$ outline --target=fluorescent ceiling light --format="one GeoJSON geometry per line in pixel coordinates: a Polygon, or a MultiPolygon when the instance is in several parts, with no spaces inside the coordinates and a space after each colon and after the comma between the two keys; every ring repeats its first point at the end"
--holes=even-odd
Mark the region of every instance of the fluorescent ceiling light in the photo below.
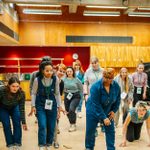
{"type": "Polygon", "coordinates": [[[129,11],[128,16],[130,16],[133,17],[131,16],[138,17],[150,17],[150,11],[149,13],[147,12],[130,12],[129,11]]]}
{"type": "Polygon", "coordinates": [[[90,5],[85,6],[88,8],[100,8],[107,9],[105,8],[112,9],[127,9],[129,7],[121,6],[98,6],[94,5],[96,6],[92,5],[94,6],[90,5]]]}
{"type": "Polygon", "coordinates": [[[62,14],[61,10],[55,10],[41,9],[23,9],[23,13],[26,14],[35,14],[48,15],[62,15],[62,14]]]}
{"type": "Polygon", "coordinates": [[[138,7],[138,10],[150,10],[150,7],[138,7]]]}
{"type": "Polygon", "coordinates": [[[61,5],[56,5],[42,4],[26,4],[18,3],[15,5],[20,6],[26,6],[39,7],[61,7],[61,5]]]}
{"type": "Polygon", "coordinates": [[[108,11],[110,12],[98,11],[84,11],[84,14],[82,15],[87,16],[120,16],[120,12],[116,12],[112,11],[113,12],[108,11]]]}

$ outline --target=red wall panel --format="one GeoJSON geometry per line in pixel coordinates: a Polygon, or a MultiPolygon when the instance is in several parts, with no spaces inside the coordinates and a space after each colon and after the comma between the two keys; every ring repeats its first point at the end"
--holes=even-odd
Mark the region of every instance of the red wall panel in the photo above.
{"type": "MultiPolygon", "coordinates": [[[[71,66],[73,62],[74,61],[72,57],[73,53],[77,53],[85,71],[87,68],[89,64],[90,54],[90,48],[88,47],[48,47],[22,46],[1,46],[0,49],[0,58],[40,58],[44,56],[50,56],[53,58],[64,58],[64,59],[63,63],[68,66],[71,66]]],[[[40,61],[36,60],[24,60],[20,61],[20,63],[21,66],[26,65],[38,65],[40,61]]],[[[0,60],[0,66],[3,65],[8,65],[6,66],[13,65],[18,65],[18,64],[17,60],[0,60]]],[[[13,72],[17,72],[18,69],[16,68],[0,67],[0,73],[6,72],[4,73],[13,72]]],[[[31,72],[35,70],[37,70],[37,68],[21,68],[21,72],[31,72]]],[[[59,61],[54,60],[53,63],[55,65],[61,62],[59,61]]]]}

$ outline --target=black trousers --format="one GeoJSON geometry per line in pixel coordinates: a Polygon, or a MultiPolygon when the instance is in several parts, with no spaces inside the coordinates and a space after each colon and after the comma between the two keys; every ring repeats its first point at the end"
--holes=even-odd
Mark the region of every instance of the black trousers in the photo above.
{"type": "Polygon", "coordinates": [[[130,142],[134,142],[132,141],[137,140],[141,137],[140,136],[143,123],[140,123],[136,124],[132,122],[130,122],[127,129],[126,139],[130,142]]]}
{"type": "Polygon", "coordinates": [[[134,87],[133,100],[134,98],[133,103],[133,107],[135,107],[135,106],[138,101],[142,101],[143,100],[143,96],[144,88],[142,86],[142,89],[141,94],[137,94],[137,87],[134,87]]]}
{"type": "Polygon", "coordinates": [[[79,104],[81,97],[79,92],[76,93],[75,92],[70,100],[67,99],[67,94],[69,93],[65,93],[64,101],[65,109],[68,113],[67,116],[69,120],[70,124],[75,124],[76,122],[76,112],[75,112],[77,107],[79,104]]]}

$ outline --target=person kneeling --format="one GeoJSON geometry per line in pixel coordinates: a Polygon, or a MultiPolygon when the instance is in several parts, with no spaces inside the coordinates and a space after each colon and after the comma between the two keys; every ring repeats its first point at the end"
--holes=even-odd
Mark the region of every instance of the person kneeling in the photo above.
{"type": "Polygon", "coordinates": [[[148,146],[150,147],[150,109],[148,109],[148,106],[146,102],[140,101],[136,104],[136,106],[130,109],[128,114],[124,122],[123,127],[123,140],[121,144],[120,143],[120,147],[124,147],[128,146],[126,144],[126,140],[130,141],[128,142],[133,142],[135,140],[139,140],[141,132],[141,129],[144,121],[146,121],[147,132],[149,137],[149,142],[148,146]]]}

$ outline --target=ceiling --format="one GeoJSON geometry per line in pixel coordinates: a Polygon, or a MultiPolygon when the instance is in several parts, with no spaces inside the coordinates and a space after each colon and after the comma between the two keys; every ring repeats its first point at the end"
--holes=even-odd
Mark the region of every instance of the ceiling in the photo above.
{"type": "Polygon", "coordinates": [[[19,21],[24,22],[82,22],[86,23],[93,22],[105,22],[134,23],[149,23],[150,21],[150,0],[2,0],[7,3],[12,3],[14,4],[14,8],[17,12],[19,17],[19,21]],[[24,14],[22,10],[27,9],[56,10],[60,11],[63,13],[61,15],[35,14],[24,14]],[[108,12],[106,13],[111,13],[115,12],[119,13],[119,16],[86,16],[82,15],[87,11],[88,12],[90,11],[98,13],[100,12],[103,13],[108,12]],[[61,7],[55,7],[57,6],[50,7],[36,6],[19,6],[15,4],[44,4],[49,5],[47,4],[56,5],[61,5],[61,7]],[[91,8],[85,7],[88,5],[101,6],[101,8],[91,8]],[[114,8],[108,8],[106,7],[111,6],[116,7],[114,8]],[[122,7],[127,7],[125,8],[116,8],[117,6],[122,7]],[[143,8],[145,10],[140,10],[139,8],[143,8]],[[131,16],[128,15],[131,14],[135,14],[131,16]],[[136,18],[135,16],[136,13],[136,18]],[[140,14],[141,16],[138,15],[140,14]]]}

